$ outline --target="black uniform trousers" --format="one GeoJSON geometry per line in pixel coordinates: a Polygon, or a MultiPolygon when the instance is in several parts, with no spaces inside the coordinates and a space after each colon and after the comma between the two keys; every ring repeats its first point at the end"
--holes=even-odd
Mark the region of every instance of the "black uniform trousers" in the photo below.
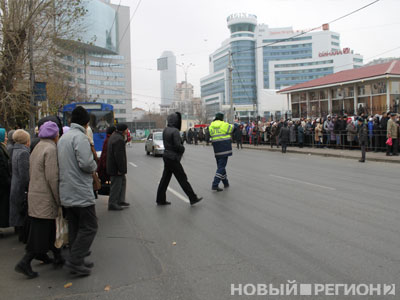
{"type": "Polygon", "coordinates": [[[197,196],[194,192],[188,180],[184,170],[179,160],[173,160],[163,157],[164,163],[164,169],[162,177],[158,187],[157,193],[157,197],[156,202],[159,203],[166,203],[166,192],[170,181],[173,174],[189,199],[191,201],[197,200],[197,196]]]}

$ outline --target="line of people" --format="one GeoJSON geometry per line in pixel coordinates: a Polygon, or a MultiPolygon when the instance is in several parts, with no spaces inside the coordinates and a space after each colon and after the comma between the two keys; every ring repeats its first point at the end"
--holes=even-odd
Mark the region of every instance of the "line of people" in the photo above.
{"type": "Polygon", "coordinates": [[[237,144],[237,148],[241,148],[243,143],[252,144],[256,146],[262,144],[279,147],[282,144],[280,132],[286,122],[289,132],[289,136],[286,142],[291,146],[297,146],[301,148],[305,146],[347,149],[351,150],[359,147],[358,129],[360,117],[367,128],[367,150],[376,152],[381,151],[386,151],[387,156],[398,155],[399,135],[399,119],[396,113],[387,112],[382,115],[368,116],[361,115],[357,117],[339,116],[328,116],[325,118],[293,120],[286,120],[282,119],[276,122],[255,122],[236,124],[233,137],[237,144]],[[392,145],[387,145],[386,141],[390,136],[393,141],[392,145]]]}
{"type": "Polygon", "coordinates": [[[79,106],[72,111],[70,127],[63,127],[60,118],[53,116],[46,117],[38,121],[37,134],[32,138],[24,129],[10,130],[7,135],[5,128],[0,128],[0,228],[14,227],[20,241],[26,244],[24,257],[15,265],[15,270],[31,278],[37,277],[38,273],[32,270],[31,261],[37,259],[46,264],[52,263],[57,267],[64,266],[72,274],[80,276],[90,275],[95,264],[88,259],[91,253],[90,249],[97,232],[98,225],[95,207],[97,195],[96,191],[102,187],[96,182],[97,170],[103,182],[111,181],[109,204],[109,210],[119,210],[130,205],[125,202],[126,172],[126,158],[125,147],[127,128],[126,124],[118,124],[116,128],[110,128],[107,139],[103,146],[104,150],[99,161],[94,149],[93,136],[89,124],[89,114],[83,107],[79,106]],[[64,259],[60,248],[55,247],[56,231],[56,218],[65,217],[68,221],[68,244],[69,254],[64,259]],[[53,254],[50,259],[49,252],[53,254]]]}

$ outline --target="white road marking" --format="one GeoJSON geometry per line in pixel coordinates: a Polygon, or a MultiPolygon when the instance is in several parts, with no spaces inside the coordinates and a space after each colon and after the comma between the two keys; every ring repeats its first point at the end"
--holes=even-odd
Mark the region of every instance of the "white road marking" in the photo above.
{"type": "Polygon", "coordinates": [[[139,167],[137,165],[131,162],[128,163],[134,167],[139,167]]]}
{"type": "Polygon", "coordinates": [[[169,187],[168,186],[168,191],[169,191],[183,201],[187,203],[190,203],[190,201],[185,197],[173,189],[169,187]]]}
{"type": "Polygon", "coordinates": [[[331,190],[336,190],[336,189],[331,187],[315,184],[307,182],[294,179],[290,178],[284,177],[279,176],[270,174],[271,178],[272,177],[278,178],[295,182],[312,186],[314,186],[331,190]]]}

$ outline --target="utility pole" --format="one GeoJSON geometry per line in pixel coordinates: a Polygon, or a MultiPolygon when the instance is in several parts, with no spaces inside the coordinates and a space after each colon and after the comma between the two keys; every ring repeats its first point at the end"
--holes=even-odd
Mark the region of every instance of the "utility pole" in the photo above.
{"type": "Polygon", "coordinates": [[[232,60],[231,58],[232,54],[231,50],[229,50],[228,59],[229,59],[228,64],[228,73],[229,91],[229,98],[230,108],[229,119],[228,121],[233,124],[234,120],[233,105],[232,85],[232,75],[233,69],[232,64],[232,60]]]}
{"type": "MultiPolygon", "coordinates": [[[[29,25],[28,42],[28,57],[29,61],[30,79],[30,109],[29,128],[32,135],[33,136],[34,135],[35,121],[35,100],[34,89],[35,77],[33,63],[33,28],[32,24],[29,25]]],[[[33,5],[33,0],[30,0],[29,5],[29,13],[31,13],[33,9],[32,7],[33,5]]]]}

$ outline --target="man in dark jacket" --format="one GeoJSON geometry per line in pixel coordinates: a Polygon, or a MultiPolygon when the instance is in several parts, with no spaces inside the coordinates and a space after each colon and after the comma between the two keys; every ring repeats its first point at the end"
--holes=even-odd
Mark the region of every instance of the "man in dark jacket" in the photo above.
{"type": "Polygon", "coordinates": [[[117,124],[117,129],[110,137],[108,142],[107,151],[107,174],[109,174],[111,179],[110,193],[108,207],[109,210],[121,210],[125,207],[128,207],[130,204],[125,201],[126,189],[126,184],[127,162],[126,153],[125,138],[127,134],[127,125],[122,123],[117,124]]]}
{"type": "Polygon", "coordinates": [[[163,141],[165,150],[163,154],[164,166],[163,174],[158,187],[156,201],[157,205],[167,205],[172,204],[166,200],[166,193],[172,174],[174,175],[181,187],[189,198],[191,206],[202,200],[202,197],[197,197],[192,188],[188,180],[180,161],[185,150],[180,137],[181,121],[181,114],[177,112],[169,115],[167,119],[168,124],[167,125],[163,132],[163,141]]]}
{"type": "Polygon", "coordinates": [[[237,148],[238,150],[241,146],[241,149],[243,149],[242,142],[242,137],[243,125],[234,124],[236,125],[234,129],[233,135],[235,140],[237,144],[237,148]]]}
{"type": "Polygon", "coordinates": [[[362,154],[362,158],[358,161],[361,162],[365,162],[366,151],[366,147],[368,143],[368,128],[366,124],[364,123],[364,119],[361,117],[359,117],[358,120],[358,135],[359,143],[361,148],[362,154]]]}
{"type": "Polygon", "coordinates": [[[287,145],[290,140],[290,130],[287,126],[287,122],[284,122],[284,124],[279,133],[279,138],[282,148],[282,153],[286,153],[286,151],[287,145]]]}

